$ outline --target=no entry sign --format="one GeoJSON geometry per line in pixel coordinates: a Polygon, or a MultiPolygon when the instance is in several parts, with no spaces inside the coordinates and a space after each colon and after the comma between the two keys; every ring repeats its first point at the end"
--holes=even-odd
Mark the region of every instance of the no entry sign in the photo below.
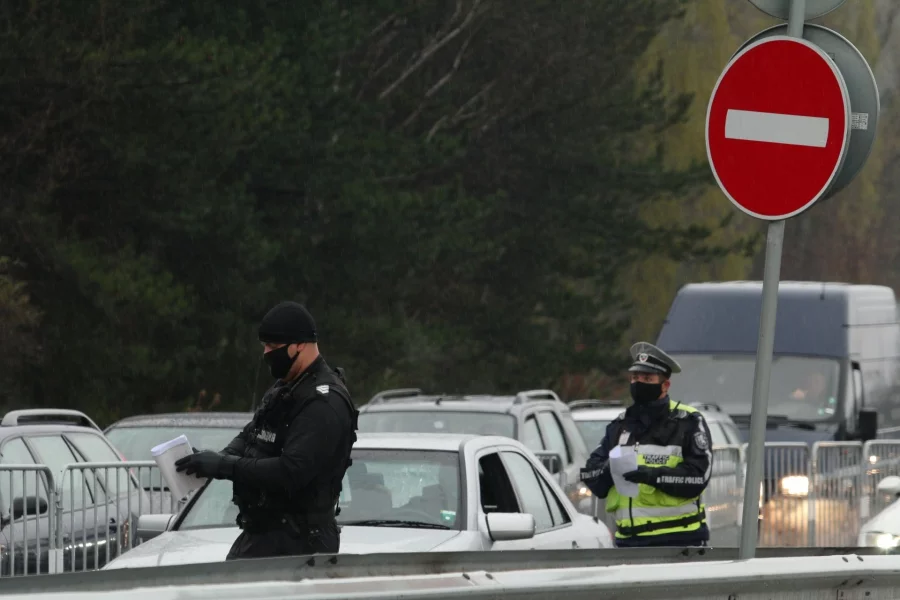
{"type": "Polygon", "coordinates": [[[728,63],[715,86],[709,103],[706,122],[706,142],[709,161],[716,180],[727,197],[739,208],[751,216],[767,220],[782,220],[798,214],[808,208],[826,193],[840,170],[849,143],[851,119],[849,95],[843,77],[831,59],[818,47],[798,37],[773,36],[748,45],[728,63]]]}

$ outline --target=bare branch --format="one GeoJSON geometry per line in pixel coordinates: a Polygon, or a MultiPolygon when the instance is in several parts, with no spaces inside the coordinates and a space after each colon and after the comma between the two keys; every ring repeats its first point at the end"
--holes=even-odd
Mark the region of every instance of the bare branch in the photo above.
{"type": "Polygon", "coordinates": [[[416,60],[392,83],[379,94],[379,99],[383,100],[392,93],[427,61],[433,55],[457,37],[479,16],[485,11],[480,8],[483,0],[475,0],[462,23],[448,33],[442,38],[425,47],[416,60]]]}
{"type": "Polygon", "coordinates": [[[451,80],[453,76],[459,69],[464,55],[472,39],[471,34],[461,46],[454,60],[450,70],[435,83],[432,87],[427,90],[424,97],[416,109],[400,126],[404,128],[411,124],[422,112],[429,99],[451,80]]]}

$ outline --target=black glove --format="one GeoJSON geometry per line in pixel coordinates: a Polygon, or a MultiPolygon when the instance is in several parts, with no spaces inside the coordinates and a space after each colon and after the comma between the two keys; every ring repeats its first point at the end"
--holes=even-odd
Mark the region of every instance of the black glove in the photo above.
{"type": "Polygon", "coordinates": [[[227,455],[217,452],[206,450],[179,459],[175,464],[177,472],[185,472],[189,475],[195,475],[200,478],[230,479],[232,477],[237,457],[227,455]]]}
{"type": "Polygon", "coordinates": [[[653,485],[656,483],[657,475],[652,468],[641,466],[636,470],[623,474],[623,478],[628,481],[634,483],[640,483],[649,485],[653,485]]]}

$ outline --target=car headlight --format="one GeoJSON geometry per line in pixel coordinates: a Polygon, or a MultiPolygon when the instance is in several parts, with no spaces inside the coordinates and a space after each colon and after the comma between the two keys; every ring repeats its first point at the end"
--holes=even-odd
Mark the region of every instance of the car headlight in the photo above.
{"type": "Polygon", "coordinates": [[[782,494],[786,496],[805,497],[809,495],[809,480],[807,476],[788,476],[781,479],[780,486],[782,494]]]}
{"type": "Polygon", "coordinates": [[[866,532],[862,534],[862,546],[867,547],[875,547],[887,550],[895,548],[900,544],[900,537],[890,533],[874,532],[866,532]]]}
{"type": "Polygon", "coordinates": [[[592,493],[590,489],[584,484],[580,484],[576,490],[576,496],[579,498],[591,497],[592,493]]]}

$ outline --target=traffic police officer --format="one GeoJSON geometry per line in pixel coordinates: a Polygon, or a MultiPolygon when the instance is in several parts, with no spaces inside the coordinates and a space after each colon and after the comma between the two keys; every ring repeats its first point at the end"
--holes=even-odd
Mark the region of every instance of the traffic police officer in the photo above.
{"type": "Polygon", "coordinates": [[[226,559],[249,558],[339,552],[340,533],[335,518],[339,511],[337,504],[345,471],[351,465],[350,454],[356,435],[358,412],[353,404],[341,370],[333,370],[319,353],[314,319],[302,305],[284,301],[266,314],[259,328],[259,338],[264,347],[264,358],[276,383],[264,396],[252,420],[224,450],[197,452],[176,462],[177,470],[205,478],[225,479],[233,481],[233,500],[239,509],[237,523],[242,530],[226,559]]]}
{"type": "Polygon", "coordinates": [[[704,507],[700,497],[708,484],[712,468],[712,455],[709,428],[701,414],[693,408],[669,399],[670,375],[682,372],[677,362],[656,346],[640,341],[631,348],[632,365],[629,369],[633,403],[608,426],[604,438],[591,455],[582,471],[582,479],[596,497],[606,499],[606,511],[615,514],[616,525],[615,542],[618,547],[657,546],[706,546],[709,539],[704,507]],[[638,493],[632,498],[618,492],[610,468],[610,452],[617,446],[631,446],[637,457],[637,469],[622,474],[624,480],[638,485],[638,493]]]}

